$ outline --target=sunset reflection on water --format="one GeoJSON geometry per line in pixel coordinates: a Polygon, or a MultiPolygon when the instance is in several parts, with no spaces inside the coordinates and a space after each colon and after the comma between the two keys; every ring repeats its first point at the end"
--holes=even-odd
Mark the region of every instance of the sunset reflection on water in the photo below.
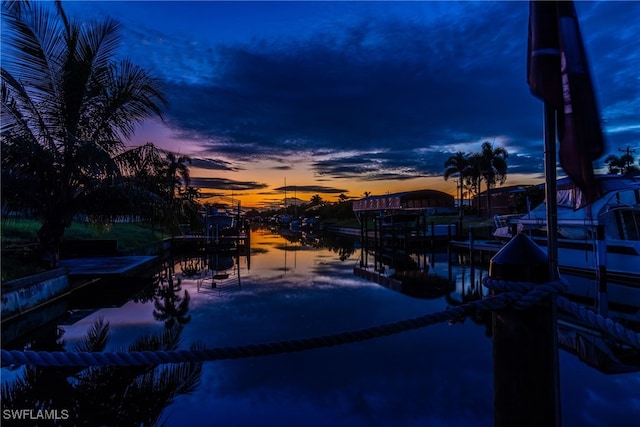
{"type": "MultiPolygon", "coordinates": [[[[184,425],[186,419],[193,426],[225,425],[250,426],[262,425],[349,426],[493,426],[493,370],[490,313],[450,325],[446,323],[347,345],[271,356],[203,363],[199,386],[193,393],[179,396],[162,412],[160,423],[169,426],[184,425]]],[[[181,339],[181,349],[199,342],[210,348],[255,344],[314,337],[382,325],[446,310],[485,293],[479,284],[487,269],[457,266],[452,270],[455,286],[445,296],[414,298],[354,275],[354,267],[361,264],[362,249],[352,241],[324,241],[262,229],[252,231],[250,254],[210,254],[200,259],[176,258],[173,270],[166,270],[180,287],[179,295],[189,294],[188,318],[181,339]]],[[[561,350],[560,355],[563,422],[567,425],[628,425],[640,416],[640,404],[637,400],[640,377],[637,372],[616,376],[606,375],[582,363],[573,355],[561,350]]],[[[108,350],[119,350],[142,334],[162,330],[164,324],[154,318],[154,299],[143,302],[130,301],[120,307],[100,309],[64,328],[68,348],[85,333],[94,320],[103,318],[110,323],[111,338],[108,350]]],[[[427,254],[428,274],[447,277],[449,267],[443,254],[427,254]]]]}

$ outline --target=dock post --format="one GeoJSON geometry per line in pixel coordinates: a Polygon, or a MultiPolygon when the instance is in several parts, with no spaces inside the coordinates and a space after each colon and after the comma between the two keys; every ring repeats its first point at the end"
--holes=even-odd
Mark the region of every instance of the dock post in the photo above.
{"type": "MultiPolygon", "coordinates": [[[[555,295],[551,295],[533,307],[522,310],[509,307],[493,312],[494,404],[495,419],[494,426],[499,427],[526,426],[560,426],[560,406],[555,295]]],[[[525,234],[519,233],[492,258],[489,271],[489,278],[498,281],[535,283],[542,284],[550,281],[547,254],[525,234]]],[[[500,293],[492,289],[493,294],[500,293]]]]}
{"type": "Polygon", "coordinates": [[[598,225],[596,231],[596,238],[597,256],[596,260],[597,270],[598,294],[597,301],[598,301],[597,308],[597,312],[603,316],[607,316],[608,308],[607,276],[607,246],[605,238],[605,229],[604,225],[598,225]]]}
{"type": "Polygon", "coordinates": [[[379,228],[379,218],[382,218],[380,217],[375,217],[373,218],[374,236],[374,243],[373,241],[374,246],[374,250],[375,252],[378,248],[379,244],[378,236],[379,228]]]}
{"type": "MultiPolygon", "coordinates": [[[[361,247],[365,247],[366,245],[367,229],[366,225],[367,219],[368,221],[367,215],[362,215],[360,221],[360,235],[361,247]]],[[[362,266],[362,261],[361,263],[361,268],[362,266]]]]}
{"type": "Polygon", "coordinates": [[[430,246],[433,252],[435,245],[435,241],[436,237],[435,230],[435,222],[433,221],[431,221],[431,246],[430,246]]]}
{"type": "Polygon", "coordinates": [[[451,245],[452,236],[451,229],[451,223],[449,223],[448,228],[447,250],[447,256],[448,274],[448,278],[450,282],[452,279],[452,263],[451,254],[452,250],[451,245]]]}
{"type": "Polygon", "coordinates": [[[469,262],[470,266],[473,266],[473,261],[474,241],[474,237],[473,226],[469,225],[469,262]]]}

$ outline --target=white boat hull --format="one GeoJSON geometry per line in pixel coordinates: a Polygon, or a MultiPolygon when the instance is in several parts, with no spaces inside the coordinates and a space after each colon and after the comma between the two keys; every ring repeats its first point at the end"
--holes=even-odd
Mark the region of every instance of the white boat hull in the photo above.
{"type": "MultiPolygon", "coordinates": [[[[600,270],[606,274],[607,282],[623,283],[636,293],[632,296],[640,302],[640,241],[606,241],[607,253],[605,263],[606,268],[600,269],[595,242],[578,241],[574,240],[560,239],[558,243],[558,264],[560,269],[566,272],[587,277],[596,277],[600,270]]],[[[533,238],[540,246],[546,247],[547,241],[543,238],[533,238]]]]}

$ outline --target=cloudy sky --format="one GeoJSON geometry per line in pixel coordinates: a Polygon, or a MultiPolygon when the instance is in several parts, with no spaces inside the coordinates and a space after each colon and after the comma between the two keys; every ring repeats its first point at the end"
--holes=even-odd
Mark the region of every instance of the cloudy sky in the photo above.
{"type": "MultiPolygon", "coordinates": [[[[149,141],[174,152],[192,156],[192,183],[208,194],[224,194],[241,199],[244,207],[283,203],[285,181],[289,196],[308,201],[315,193],[332,202],[342,193],[359,199],[366,192],[381,194],[432,187],[455,194],[455,181],[442,179],[444,161],[456,152],[477,153],[485,140],[508,150],[509,177],[505,185],[543,182],[542,102],[531,96],[526,82],[526,56],[528,1],[299,2],[76,1],[63,3],[70,16],[86,19],[110,16],[121,21],[123,40],[120,52],[165,81],[169,102],[164,121],[149,121],[140,128],[131,144],[136,145],[149,141]]],[[[640,153],[640,2],[604,1],[576,3],[607,142],[607,153],[617,154],[628,146],[640,153]]]]}

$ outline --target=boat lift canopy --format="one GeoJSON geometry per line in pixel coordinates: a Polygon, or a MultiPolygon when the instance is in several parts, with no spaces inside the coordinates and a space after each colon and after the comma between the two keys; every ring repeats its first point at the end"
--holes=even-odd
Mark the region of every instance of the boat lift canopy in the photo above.
{"type": "Polygon", "coordinates": [[[405,192],[376,196],[370,196],[353,202],[353,211],[356,213],[363,213],[369,211],[414,211],[427,211],[449,213],[454,209],[454,197],[446,193],[435,190],[419,190],[415,191],[405,192]]]}

